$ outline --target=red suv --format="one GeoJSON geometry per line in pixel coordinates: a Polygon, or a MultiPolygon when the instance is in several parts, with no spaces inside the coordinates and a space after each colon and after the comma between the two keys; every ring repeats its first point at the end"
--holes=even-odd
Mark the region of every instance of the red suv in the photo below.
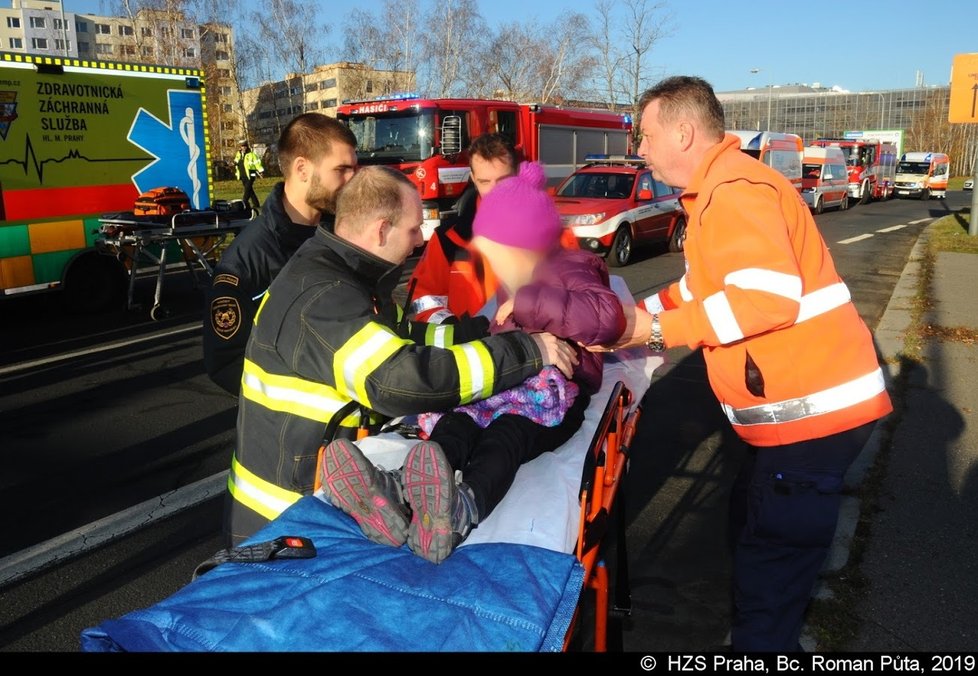
{"type": "Polygon", "coordinates": [[[589,163],[569,176],[555,191],[555,201],[565,227],[571,227],[582,249],[608,255],[607,260],[610,267],[626,266],[631,259],[633,246],[654,242],[668,242],[670,252],[683,251],[687,223],[678,199],[679,191],[655,180],[641,158],[636,156],[587,155],[585,160],[589,163]]]}

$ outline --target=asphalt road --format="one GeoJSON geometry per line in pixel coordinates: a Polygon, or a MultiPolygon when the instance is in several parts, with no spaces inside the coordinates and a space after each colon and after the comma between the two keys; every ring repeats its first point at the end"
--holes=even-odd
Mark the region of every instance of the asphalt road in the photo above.
{"type": "MultiPolygon", "coordinates": [[[[3,441],[3,471],[0,475],[1,555],[17,556],[22,550],[225,470],[231,453],[236,402],[208,382],[200,363],[201,296],[184,274],[169,277],[163,295],[171,317],[152,323],[146,310],[81,317],[64,312],[55,298],[18,299],[3,306],[4,320],[0,330],[0,437],[3,441]]],[[[701,356],[679,349],[669,352],[669,364],[658,371],[645,401],[627,488],[633,611],[626,625],[625,648],[633,650],[702,650],[718,644],[727,632],[726,586],[729,569],[724,542],[726,496],[740,452],[707,387],[701,356]]],[[[213,498],[168,519],[153,522],[131,535],[0,588],[0,649],[22,651],[77,651],[80,630],[163,598],[187,582],[195,565],[219,548],[221,498],[213,498]]],[[[872,329],[878,323],[916,237],[926,222],[970,201],[967,193],[951,193],[945,203],[893,200],[820,215],[816,219],[861,314],[872,329]]],[[[637,251],[634,264],[611,272],[623,276],[636,297],[646,296],[682,275],[683,257],[654,247],[637,251]]],[[[137,295],[148,301],[153,292],[149,280],[140,282],[137,295]]]]}

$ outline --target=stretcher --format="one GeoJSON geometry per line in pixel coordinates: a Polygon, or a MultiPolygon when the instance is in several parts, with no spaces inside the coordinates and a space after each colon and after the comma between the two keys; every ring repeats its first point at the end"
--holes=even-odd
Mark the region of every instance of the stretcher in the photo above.
{"type": "Polygon", "coordinates": [[[107,214],[100,218],[99,233],[95,243],[96,249],[101,253],[114,256],[122,262],[128,273],[127,310],[134,309],[134,290],[136,277],[141,264],[148,264],[157,271],[153,305],[150,312],[152,319],[157,320],[163,316],[162,291],[168,255],[174,255],[173,246],[178,247],[196,289],[199,272],[212,277],[214,261],[220,248],[250,221],[252,212],[241,204],[223,203],[219,208],[202,211],[188,211],[168,216],[138,216],[131,212],[107,214]]]}
{"type": "MultiPolygon", "coordinates": [[[[329,504],[320,492],[300,499],[244,544],[255,544],[286,536],[309,538],[318,553],[312,558],[220,564],[158,604],[106,621],[81,633],[83,651],[559,651],[590,644],[597,652],[621,646],[620,636],[610,636],[630,610],[622,502],[631,443],[653,371],[664,361],[660,355],[639,348],[606,354],[602,387],[591,399],[582,427],[566,444],[521,466],[509,491],[495,509],[444,562],[437,565],[413,554],[406,545],[396,548],[368,541],[352,518],[329,504]],[[617,526],[615,601],[606,560],[606,534],[617,526]],[[593,615],[593,630],[584,622],[593,615]]],[[[396,468],[416,441],[389,431],[356,442],[375,464],[396,468]]],[[[620,297],[632,301],[618,279],[620,297]]]]}

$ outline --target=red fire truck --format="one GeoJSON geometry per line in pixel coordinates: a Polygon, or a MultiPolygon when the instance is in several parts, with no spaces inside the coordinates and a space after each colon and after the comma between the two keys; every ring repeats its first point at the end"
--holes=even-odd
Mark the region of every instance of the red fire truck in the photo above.
{"type": "Polygon", "coordinates": [[[470,175],[467,147],[475,137],[490,131],[509,135],[522,159],[538,161],[545,165],[549,184],[555,185],[586,163],[585,156],[596,153],[621,155],[630,153],[632,121],[626,114],[505,101],[474,99],[427,99],[408,94],[369,101],[346,102],[338,108],[337,118],[348,125],[358,139],[358,160],[362,165],[381,164],[393,166],[406,173],[418,187],[424,207],[424,234],[426,241],[444,217],[451,215],[451,207],[469,183],[470,175]]]}
{"type": "Polygon", "coordinates": [[[857,200],[862,204],[868,203],[871,199],[889,199],[894,192],[896,167],[898,161],[897,150],[894,144],[872,139],[863,139],[859,140],[820,138],[811,145],[821,147],[839,147],[845,156],[849,177],[849,197],[857,200]]]}

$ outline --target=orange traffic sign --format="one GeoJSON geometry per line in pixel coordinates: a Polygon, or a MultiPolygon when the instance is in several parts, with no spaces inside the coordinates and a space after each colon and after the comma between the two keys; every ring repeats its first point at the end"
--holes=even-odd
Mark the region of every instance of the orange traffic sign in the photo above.
{"type": "Polygon", "coordinates": [[[978,122],[978,53],[956,54],[953,60],[950,90],[949,123],[973,123],[978,122]]]}

